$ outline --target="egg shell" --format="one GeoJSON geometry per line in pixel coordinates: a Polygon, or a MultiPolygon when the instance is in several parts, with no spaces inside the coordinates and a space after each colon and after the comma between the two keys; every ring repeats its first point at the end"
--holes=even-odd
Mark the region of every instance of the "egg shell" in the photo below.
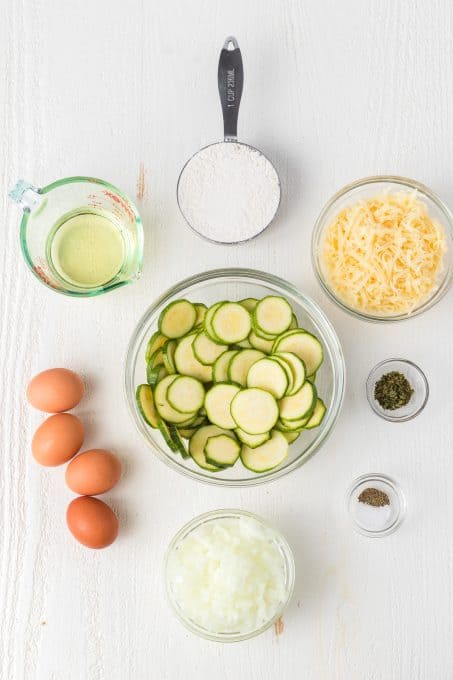
{"type": "Polygon", "coordinates": [[[59,413],[47,418],[35,432],[32,442],[32,453],[37,462],[45,466],[57,466],[66,462],[72,458],[82,446],[84,438],[84,428],[82,422],[74,415],[66,413],[59,413]]]}
{"type": "Polygon", "coordinates": [[[81,496],[74,499],[69,505],[67,509],[66,517],[68,528],[76,540],[87,547],[95,549],[105,548],[114,542],[118,534],[119,524],[117,517],[109,506],[99,499],[88,496],[81,496]]]}
{"type": "Polygon", "coordinates": [[[39,410],[50,413],[57,413],[69,410],[75,407],[81,400],[84,395],[85,389],[82,379],[74,372],[65,368],[53,368],[44,371],[36,375],[29,384],[27,390],[27,398],[30,404],[39,410]]]}
{"type": "Polygon", "coordinates": [[[112,453],[106,450],[100,449],[93,449],[81,453],[74,458],[67,466],[65,476],[66,482],[69,488],[76,493],[83,495],[88,495],[92,496],[104,493],[111,489],[119,480],[121,476],[121,464],[118,458],[112,453]]]}

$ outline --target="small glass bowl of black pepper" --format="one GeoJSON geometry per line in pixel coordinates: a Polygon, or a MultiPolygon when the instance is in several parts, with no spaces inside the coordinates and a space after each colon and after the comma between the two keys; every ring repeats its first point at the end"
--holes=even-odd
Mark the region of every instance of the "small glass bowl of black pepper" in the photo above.
{"type": "Polygon", "coordinates": [[[422,411],[427,403],[429,392],[428,382],[425,375],[421,369],[411,361],[399,358],[392,358],[383,361],[376,365],[369,374],[366,385],[367,399],[373,411],[382,418],[391,422],[404,422],[412,419],[422,411]]]}
{"type": "Polygon", "coordinates": [[[398,484],[388,476],[378,473],[370,473],[361,476],[354,480],[347,492],[346,501],[347,508],[355,530],[368,537],[382,537],[391,534],[399,527],[405,516],[406,510],[406,502],[404,494],[398,484]]]}

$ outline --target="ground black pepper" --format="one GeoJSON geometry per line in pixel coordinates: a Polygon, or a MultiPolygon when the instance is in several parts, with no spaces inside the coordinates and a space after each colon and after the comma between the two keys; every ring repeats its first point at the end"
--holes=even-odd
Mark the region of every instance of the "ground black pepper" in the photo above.
{"type": "Polygon", "coordinates": [[[374,390],[374,397],[383,409],[388,410],[396,410],[408,404],[414,391],[406,377],[401,373],[396,371],[392,371],[382,376],[376,383],[374,390]]]}
{"type": "Polygon", "coordinates": [[[384,491],[374,488],[369,487],[363,490],[358,497],[358,501],[375,507],[381,507],[391,504],[388,495],[384,491]]]}

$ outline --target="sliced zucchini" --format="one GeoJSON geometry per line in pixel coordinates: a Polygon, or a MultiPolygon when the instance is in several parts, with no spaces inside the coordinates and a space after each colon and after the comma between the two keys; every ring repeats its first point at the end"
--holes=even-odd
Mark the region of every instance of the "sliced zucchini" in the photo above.
{"type": "Polygon", "coordinates": [[[192,345],[194,354],[198,361],[204,365],[213,365],[219,356],[228,350],[228,346],[219,344],[211,339],[205,331],[201,331],[196,336],[192,345]]]}
{"type": "Polygon", "coordinates": [[[214,364],[213,367],[213,381],[217,383],[220,382],[227,382],[229,379],[228,372],[228,368],[230,361],[234,355],[238,353],[239,350],[229,350],[221,354],[214,364]]]}
{"type": "Polygon", "coordinates": [[[298,327],[298,323],[297,318],[293,312],[291,323],[288,330],[297,329],[298,327]]]}
{"type": "Polygon", "coordinates": [[[193,350],[192,344],[197,334],[193,333],[188,335],[180,340],[175,351],[174,358],[175,365],[178,373],[196,378],[202,382],[210,382],[212,379],[212,367],[201,364],[195,356],[193,350]]]}
{"type": "Polygon", "coordinates": [[[274,342],[277,336],[270,334],[268,334],[263,331],[255,324],[253,320],[252,321],[252,329],[256,336],[263,340],[265,340],[270,342],[274,342]]]}
{"type": "Polygon", "coordinates": [[[171,303],[162,311],[158,321],[159,331],[169,339],[179,338],[189,333],[195,324],[197,317],[197,311],[194,305],[187,300],[181,299],[171,303]]]}
{"type": "Polygon", "coordinates": [[[283,359],[290,367],[293,376],[292,385],[288,390],[287,396],[291,396],[300,390],[306,378],[305,364],[299,357],[291,352],[279,352],[274,355],[270,355],[283,359]]]}
{"type": "Polygon", "coordinates": [[[203,325],[206,332],[211,339],[215,342],[222,344],[222,342],[216,335],[212,327],[212,319],[215,313],[219,308],[226,301],[220,301],[210,306],[205,316],[203,325]]]}
{"type": "Polygon", "coordinates": [[[163,436],[164,440],[167,445],[171,450],[171,451],[175,452],[179,449],[176,444],[171,435],[170,429],[170,425],[160,418],[158,421],[158,428],[163,436]]]}
{"type": "Polygon", "coordinates": [[[179,431],[174,425],[168,424],[170,435],[176,447],[178,452],[180,453],[183,458],[189,458],[190,456],[188,452],[187,448],[183,441],[179,431]]]}
{"type": "Polygon", "coordinates": [[[156,408],[161,418],[170,423],[179,424],[184,423],[186,426],[188,419],[190,423],[190,414],[186,412],[182,413],[173,408],[169,403],[167,399],[167,391],[169,387],[178,377],[177,375],[171,375],[166,377],[155,386],[154,397],[156,408]]]}
{"type": "Polygon", "coordinates": [[[313,413],[311,417],[305,426],[305,429],[312,429],[319,426],[324,418],[326,411],[326,407],[323,401],[319,398],[317,398],[315,407],[313,413]]]}
{"type": "Polygon", "coordinates": [[[311,416],[316,403],[316,389],[312,383],[306,381],[299,391],[291,396],[285,397],[279,401],[280,417],[283,421],[287,420],[292,421],[296,421],[311,416]]]}
{"type": "Polygon", "coordinates": [[[248,388],[238,392],[231,402],[231,414],[237,426],[248,434],[261,434],[269,432],[273,428],[279,417],[279,410],[275,398],[270,394],[263,390],[255,388],[248,388]]]}
{"type": "Polygon", "coordinates": [[[197,430],[198,429],[197,427],[187,428],[183,428],[179,426],[178,427],[179,436],[185,439],[190,439],[197,430]]]}
{"type": "Polygon", "coordinates": [[[203,323],[207,312],[207,307],[205,304],[201,303],[194,303],[195,311],[196,309],[197,314],[195,322],[195,325],[199,325],[203,323]]]}
{"type": "Polygon", "coordinates": [[[251,297],[239,301],[239,305],[240,304],[251,313],[252,313],[258,301],[256,298],[251,297]]]}
{"type": "Polygon", "coordinates": [[[162,347],[163,363],[166,370],[168,374],[172,374],[176,373],[176,369],[174,361],[174,355],[177,345],[176,340],[168,340],[166,344],[162,347]]]}
{"type": "Polygon", "coordinates": [[[149,365],[153,368],[159,365],[163,364],[163,347],[157,349],[151,356],[148,362],[148,366],[149,365]]]}
{"type": "Polygon", "coordinates": [[[248,341],[249,341],[253,348],[257,349],[267,354],[271,353],[275,340],[267,340],[260,337],[256,334],[254,330],[252,330],[248,337],[248,341]]]}
{"type": "Polygon", "coordinates": [[[229,435],[221,434],[213,437],[209,437],[204,448],[204,451],[207,463],[222,468],[230,467],[235,464],[240,455],[241,447],[239,443],[229,435]]]}
{"type": "Polygon", "coordinates": [[[252,349],[252,346],[248,338],[245,338],[247,339],[241,341],[236,344],[236,346],[242,349],[252,349]]]}
{"type": "Polygon", "coordinates": [[[232,302],[225,302],[219,306],[212,316],[211,325],[215,336],[219,338],[222,343],[229,344],[239,342],[247,338],[251,330],[251,319],[250,314],[243,306],[238,303],[232,302]]]}
{"type": "Polygon", "coordinates": [[[231,414],[231,402],[240,390],[240,386],[229,383],[217,383],[206,393],[204,405],[206,409],[208,419],[214,424],[225,429],[235,429],[237,425],[231,414]]]}
{"type": "Polygon", "coordinates": [[[291,324],[293,313],[292,309],[287,300],[279,296],[268,296],[258,301],[253,311],[253,317],[254,325],[257,330],[267,335],[276,336],[285,332],[291,324]]]}
{"type": "Polygon", "coordinates": [[[159,416],[156,408],[152,389],[151,389],[150,385],[142,384],[137,387],[136,392],[136,400],[138,408],[143,418],[148,425],[154,429],[158,428],[159,416]]]}
{"type": "Polygon", "coordinates": [[[159,349],[167,342],[167,338],[158,331],[156,331],[151,337],[148,342],[146,349],[145,356],[145,360],[147,364],[153,353],[159,349]]]}
{"type": "Polygon", "coordinates": [[[252,365],[264,357],[264,353],[255,349],[245,349],[237,352],[231,359],[228,366],[228,379],[231,381],[243,386],[246,386],[248,373],[252,365]]]}
{"type": "Polygon", "coordinates": [[[295,432],[282,432],[283,435],[289,444],[290,444],[296,441],[299,437],[301,433],[297,431],[293,431],[295,432]]]}
{"type": "Polygon", "coordinates": [[[288,386],[287,391],[291,391],[294,381],[293,373],[288,363],[284,361],[281,357],[276,354],[271,354],[269,358],[271,358],[280,364],[284,370],[287,376],[288,380],[288,386]]]}
{"type": "Polygon", "coordinates": [[[178,375],[176,379],[169,384],[167,391],[166,398],[170,406],[177,411],[181,413],[194,413],[198,411],[204,403],[205,391],[203,385],[200,381],[190,376],[178,375]]]}
{"type": "Polygon", "coordinates": [[[294,420],[288,420],[281,418],[279,421],[280,427],[276,427],[276,429],[280,429],[282,431],[300,431],[304,429],[310,418],[310,417],[305,417],[300,419],[294,420]]]}
{"type": "Polygon", "coordinates": [[[149,385],[153,387],[168,374],[163,364],[160,364],[154,367],[151,365],[150,361],[147,366],[147,381],[149,385]]]}
{"type": "Polygon", "coordinates": [[[247,375],[247,387],[256,387],[267,391],[277,399],[281,399],[287,392],[289,382],[287,373],[281,364],[270,357],[268,358],[262,358],[251,366],[247,375]]]}
{"type": "Polygon", "coordinates": [[[207,462],[204,449],[208,439],[219,435],[224,434],[235,437],[230,432],[223,430],[215,425],[210,425],[199,428],[191,438],[189,444],[189,452],[195,463],[202,468],[214,472],[218,471],[222,469],[207,462]]]}
{"type": "Polygon", "coordinates": [[[272,353],[281,352],[290,352],[296,355],[304,362],[306,370],[306,374],[310,375],[316,372],[323,360],[323,350],[320,341],[313,335],[301,329],[288,331],[276,340],[272,349],[272,353]]]}
{"type": "Polygon", "coordinates": [[[261,445],[267,441],[270,437],[270,432],[256,435],[251,435],[245,432],[239,428],[236,428],[235,433],[239,440],[250,448],[255,448],[261,445]]]}
{"type": "Polygon", "coordinates": [[[269,440],[260,446],[253,448],[243,446],[240,455],[243,465],[251,471],[259,473],[268,471],[273,469],[282,463],[286,458],[288,454],[289,446],[288,442],[282,433],[274,430],[269,440]]]}

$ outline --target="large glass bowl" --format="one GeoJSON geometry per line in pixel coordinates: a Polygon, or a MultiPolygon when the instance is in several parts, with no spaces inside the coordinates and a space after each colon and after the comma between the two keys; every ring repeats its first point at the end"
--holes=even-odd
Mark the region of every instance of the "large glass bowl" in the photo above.
{"type": "Polygon", "coordinates": [[[247,511],[231,509],[211,511],[195,518],[183,527],[175,536],[168,547],[164,563],[165,585],[168,599],[173,610],[180,622],[192,632],[202,637],[219,642],[236,642],[254,637],[262,633],[280,618],[289,602],[293,593],[295,577],[295,567],[293,554],[285,537],[262,518],[247,511]],[[242,518],[249,518],[262,526],[277,549],[281,556],[285,579],[285,595],[272,617],[263,623],[259,628],[245,632],[238,631],[234,632],[223,632],[212,630],[208,630],[189,618],[181,607],[174,592],[173,585],[169,572],[169,561],[173,554],[177,551],[189,534],[205,523],[212,522],[225,518],[234,520],[242,518]]]}
{"type": "Polygon", "coordinates": [[[358,180],[344,187],[329,200],[322,210],[315,224],[312,239],[312,260],[315,273],[322,288],[333,301],[345,311],[358,318],[370,321],[383,322],[403,320],[412,317],[429,309],[441,299],[448,289],[451,283],[453,275],[453,215],[441,199],[428,188],[415,180],[396,176],[375,176],[358,180]],[[408,314],[380,315],[353,308],[340,298],[330,286],[323,269],[321,253],[321,246],[325,232],[337,214],[347,206],[364,199],[368,199],[386,191],[391,192],[405,191],[416,192],[426,205],[430,216],[443,226],[445,233],[445,242],[446,250],[443,263],[443,269],[439,274],[437,283],[430,296],[408,314]]]}
{"type": "Polygon", "coordinates": [[[281,477],[303,464],[317,451],[332,429],[338,417],[345,389],[345,367],[342,349],[333,327],[318,306],[289,283],[270,274],[246,269],[220,269],[193,276],[175,285],[152,304],[140,320],[132,336],[127,353],[125,371],[125,393],[130,412],[137,428],[151,449],[168,465],[182,474],[210,484],[229,486],[244,486],[255,485],[281,477]],[[145,423],[136,405],[135,394],[138,385],[146,382],[145,350],[149,338],[156,329],[160,313],[171,301],[181,298],[210,305],[220,300],[238,300],[249,297],[261,298],[269,294],[285,296],[292,305],[300,326],[315,334],[322,343],[324,351],[324,361],[317,373],[316,384],[320,396],[325,402],[327,409],[326,415],[320,427],[302,432],[301,436],[291,445],[288,457],[280,467],[265,473],[257,474],[247,469],[238,461],[234,467],[213,473],[199,468],[191,458],[184,459],[168,449],[159,431],[151,428],[145,423]]]}

